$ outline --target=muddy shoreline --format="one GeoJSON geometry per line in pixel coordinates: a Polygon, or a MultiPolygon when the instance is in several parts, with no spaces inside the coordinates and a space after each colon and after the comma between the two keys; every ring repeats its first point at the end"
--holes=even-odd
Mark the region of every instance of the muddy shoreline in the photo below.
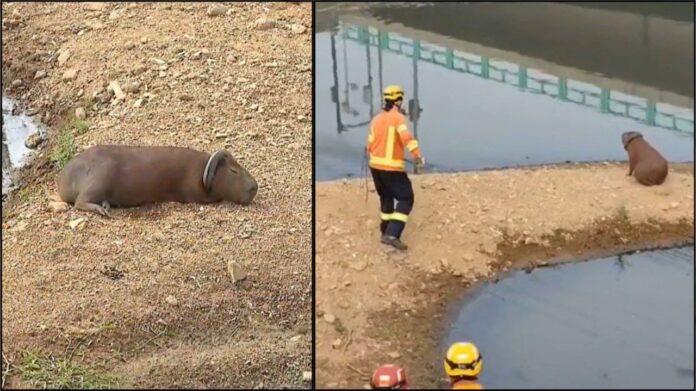
{"type": "MultiPolygon", "coordinates": [[[[693,220],[688,218],[666,219],[655,218],[635,219],[627,216],[618,213],[605,215],[580,229],[557,229],[530,243],[518,232],[503,233],[494,250],[489,252],[492,258],[489,272],[474,270],[470,273],[461,273],[446,264],[435,272],[423,270],[422,264],[404,263],[405,257],[397,253],[380,248],[386,255],[374,264],[387,263],[386,269],[397,267],[398,280],[390,283],[363,285],[377,301],[382,300],[388,303],[369,313],[364,323],[347,320],[338,327],[334,324],[328,325],[322,317],[327,311],[341,320],[355,316],[354,308],[364,307],[362,302],[343,312],[343,307],[334,304],[350,296],[338,293],[343,287],[327,289],[329,297],[323,299],[317,293],[317,341],[319,345],[317,357],[317,386],[331,388],[360,388],[368,384],[368,377],[377,365],[389,362],[398,363],[406,368],[413,387],[441,387],[447,385],[441,375],[439,343],[448,329],[447,315],[452,305],[469,297],[485,284],[495,282],[516,271],[531,272],[535,269],[642,251],[694,245],[693,220]],[[342,365],[327,359],[327,350],[348,356],[342,365]],[[389,292],[394,288],[405,301],[389,300],[389,292]],[[326,345],[334,342],[336,337],[341,340],[340,353],[326,345]],[[356,343],[362,343],[356,356],[349,352],[356,343]],[[356,340],[355,334],[363,334],[356,340]]],[[[364,197],[364,187],[358,184],[359,178],[342,183],[317,182],[321,189],[343,187],[343,191],[364,197]]],[[[323,259],[339,257],[339,244],[332,246],[319,239],[317,243],[317,256],[323,259]]],[[[596,168],[596,164],[536,166],[529,171],[561,169],[580,170],[596,168]]],[[[327,213],[334,221],[345,224],[351,213],[335,209],[327,213]]],[[[329,277],[323,268],[317,268],[317,290],[324,291],[329,277]]],[[[673,171],[693,176],[693,163],[673,164],[673,171]]],[[[427,175],[413,177],[414,190],[429,179],[427,175]]],[[[317,207],[330,196],[320,191],[317,198],[317,207]]],[[[598,165],[607,169],[624,167],[613,163],[598,165]]],[[[320,235],[323,213],[319,210],[317,226],[320,235]]],[[[352,285],[357,285],[355,271],[350,271],[352,285]]],[[[332,273],[331,283],[336,284],[336,273],[332,273]]],[[[438,188],[438,184],[426,186],[426,189],[438,188]]],[[[411,245],[414,239],[406,237],[406,242],[411,245]]],[[[498,171],[490,171],[491,175],[502,175],[498,171]]],[[[484,172],[469,173],[484,176],[484,172]]],[[[373,274],[381,274],[381,270],[375,270],[373,274]]]]}
{"type": "MultiPolygon", "coordinates": [[[[631,254],[640,251],[647,251],[694,245],[694,236],[688,237],[689,232],[693,233],[693,225],[685,223],[675,226],[668,225],[668,233],[664,235],[656,235],[650,239],[633,243],[629,245],[618,243],[614,246],[595,248],[570,257],[564,256],[564,250],[549,258],[529,257],[523,248],[506,251],[505,259],[512,257],[518,252],[522,256],[519,261],[513,262],[512,267],[507,267],[501,262],[492,276],[470,282],[446,273],[431,280],[435,288],[427,293],[436,301],[428,308],[424,308],[404,322],[401,309],[397,308],[375,315],[370,326],[373,330],[370,334],[377,338],[387,338],[395,333],[411,331],[411,341],[433,341],[432,345],[419,349],[408,342],[396,345],[398,350],[413,350],[414,356],[422,356],[423,360],[416,360],[400,363],[407,368],[413,383],[423,387],[435,388],[448,386],[445,377],[429,376],[416,378],[421,371],[412,368],[428,368],[427,374],[432,369],[437,371],[439,367],[432,368],[434,363],[439,363],[442,354],[437,343],[446,335],[451,321],[447,318],[452,306],[475,295],[486,284],[494,283],[519,271],[531,273],[536,269],[581,262],[589,262],[598,258],[631,254]],[[423,325],[423,321],[428,319],[433,319],[429,324],[423,325]],[[384,323],[385,318],[390,320],[384,323]]],[[[369,378],[359,375],[353,379],[364,383],[369,382],[369,378]]],[[[509,242],[501,243],[502,247],[512,247],[509,242]]],[[[371,374],[371,369],[364,366],[363,371],[371,374]]]]}

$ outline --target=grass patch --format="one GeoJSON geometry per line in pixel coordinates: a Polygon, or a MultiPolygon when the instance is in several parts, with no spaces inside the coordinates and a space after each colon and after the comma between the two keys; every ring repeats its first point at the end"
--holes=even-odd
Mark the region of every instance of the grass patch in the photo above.
{"type": "Polygon", "coordinates": [[[77,364],[72,363],[62,359],[57,359],[51,356],[44,357],[32,352],[24,352],[21,365],[17,369],[20,375],[33,386],[42,388],[59,389],[101,389],[114,388],[118,382],[116,376],[95,371],[77,364]]]}
{"type": "Polygon", "coordinates": [[[75,134],[79,136],[85,133],[89,130],[89,124],[86,120],[75,119],[72,123],[71,127],[74,129],[75,134]]]}
{"type": "Polygon", "coordinates": [[[60,135],[57,143],[54,147],[52,151],[50,156],[50,160],[54,163],[61,169],[70,161],[76,152],[76,148],[73,135],[68,131],[63,130],[60,135]]]}
{"type": "Polygon", "coordinates": [[[619,221],[623,223],[627,223],[629,222],[629,218],[627,210],[624,204],[623,204],[618,208],[617,212],[617,216],[619,221]]]}
{"type": "Polygon", "coordinates": [[[21,204],[22,203],[28,203],[32,194],[28,187],[23,187],[17,191],[17,197],[21,204]]]}

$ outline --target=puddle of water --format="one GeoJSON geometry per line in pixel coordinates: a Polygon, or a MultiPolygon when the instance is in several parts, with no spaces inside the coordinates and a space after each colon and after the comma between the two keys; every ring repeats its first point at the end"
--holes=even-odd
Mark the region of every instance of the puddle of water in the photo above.
{"type": "Polygon", "coordinates": [[[530,274],[517,272],[495,284],[486,285],[462,306],[440,350],[459,340],[471,340],[478,346],[484,357],[484,369],[480,380],[486,388],[561,388],[566,387],[589,388],[694,388],[694,248],[685,248],[655,251],[535,270],[530,274]]]}
{"type": "Polygon", "coordinates": [[[11,174],[13,170],[20,168],[28,162],[33,151],[25,146],[25,142],[28,136],[38,131],[43,131],[36,124],[32,118],[24,114],[20,114],[16,115],[12,114],[12,110],[15,105],[14,101],[7,97],[3,96],[2,99],[2,193],[3,197],[10,191],[12,184],[11,174]]]}
{"type": "Polygon", "coordinates": [[[409,6],[356,8],[328,8],[317,14],[317,24],[331,27],[315,34],[316,86],[315,97],[316,179],[323,180],[360,175],[363,152],[370,120],[380,109],[380,92],[385,85],[399,84],[422,110],[418,118],[412,116],[410,124],[433,171],[455,171],[574,161],[628,160],[620,141],[621,132],[638,130],[672,162],[693,161],[693,87],[684,95],[684,85],[693,85],[693,23],[637,12],[586,9],[582,7],[559,4],[547,6],[559,8],[554,12],[531,14],[518,6],[459,4],[449,3],[414,7],[409,6]],[[549,25],[544,34],[562,41],[572,33],[556,21],[592,17],[609,37],[602,45],[589,37],[580,37],[574,44],[575,52],[557,53],[555,46],[534,44],[512,46],[514,37],[538,37],[537,24],[543,22],[549,25]],[[508,30],[487,29],[485,35],[474,29],[456,29],[444,22],[453,14],[494,22],[490,7],[499,7],[499,20],[518,20],[515,35],[508,30]],[[632,26],[624,33],[612,36],[611,24],[632,26]],[[606,76],[589,66],[595,62],[605,65],[606,76]],[[658,62],[653,59],[667,53],[675,60],[658,62]],[[688,64],[687,72],[670,70],[678,64],[688,64]],[[606,46],[601,58],[590,50],[606,46]],[[629,46],[623,51],[611,50],[622,43],[629,46]],[[523,22],[533,16],[537,22],[523,22]]]}

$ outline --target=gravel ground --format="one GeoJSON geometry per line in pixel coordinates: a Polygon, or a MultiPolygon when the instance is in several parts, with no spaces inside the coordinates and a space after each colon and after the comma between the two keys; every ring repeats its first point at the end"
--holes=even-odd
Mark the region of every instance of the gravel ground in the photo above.
{"type": "MultiPolygon", "coordinates": [[[[119,376],[123,387],[253,388],[258,387],[310,388],[302,372],[311,370],[312,208],[311,169],[311,3],[3,3],[3,85],[8,93],[50,127],[47,141],[23,178],[25,198],[13,197],[3,210],[2,328],[3,354],[15,365],[24,350],[32,349],[62,357],[79,346],[72,360],[119,376]],[[91,128],[75,138],[78,150],[97,144],[162,145],[183,146],[210,152],[226,147],[257,179],[260,189],[254,203],[247,207],[232,205],[165,204],[139,208],[113,210],[113,220],[77,211],[52,212],[48,208],[49,196],[54,193],[57,170],[46,158],[62,124],[71,120],[81,107],[91,128]],[[227,263],[236,262],[249,274],[245,280],[234,283],[227,263]]],[[[9,386],[27,386],[16,373],[8,378],[9,386]]]]}
{"type": "Polygon", "coordinates": [[[415,193],[415,206],[402,239],[410,248],[402,254],[379,243],[379,202],[370,180],[367,189],[361,180],[316,183],[316,333],[317,387],[338,388],[361,388],[367,384],[367,376],[379,365],[390,362],[401,364],[406,368],[413,387],[438,387],[443,368],[435,365],[443,353],[435,350],[441,334],[446,305],[476,283],[494,279],[507,270],[541,267],[559,260],[577,260],[604,253],[693,242],[693,164],[673,166],[664,185],[650,188],[639,185],[634,178],[626,176],[627,164],[607,163],[485,171],[467,173],[411,176],[415,193]]]}

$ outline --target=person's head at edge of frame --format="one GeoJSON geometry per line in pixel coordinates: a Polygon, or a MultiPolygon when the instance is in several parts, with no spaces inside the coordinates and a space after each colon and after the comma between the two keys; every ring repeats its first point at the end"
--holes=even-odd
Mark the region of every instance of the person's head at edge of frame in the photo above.
{"type": "Polygon", "coordinates": [[[445,356],[444,363],[444,368],[446,373],[450,380],[453,389],[482,389],[483,387],[478,383],[478,379],[483,367],[483,358],[477,347],[472,342],[458,342],[451,345],[445,356]]]}
{"type": "Polygon", "coordinates": [[[409,389],[405,370],[397,365],[391,364],[385,364],[375,370],[372,376],[370,384],[371,389],[409,389]]]}

